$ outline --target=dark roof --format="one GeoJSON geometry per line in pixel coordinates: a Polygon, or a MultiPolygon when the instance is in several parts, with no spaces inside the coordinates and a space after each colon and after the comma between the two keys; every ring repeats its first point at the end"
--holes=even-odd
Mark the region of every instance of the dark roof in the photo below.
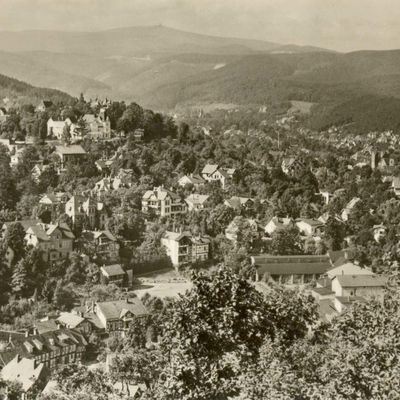
{"type": "Polygon", "coordinates": [[[83,336],[79,332],[69,329],[62,329],[64,328],[49,332],[51,331],[36,335],[30,335],[27,337],[24,335],[17,337],[14,341],[13,339],[11,349],[0,353],[2,362],[8,359],[10,361],[18,354],[22,357],[31,358],[37,355],[48,353],[54,349],[73,344],[86,347],[87,343],[83,336]],[[32,353],[27,349],[32,348],[32,353]]]}
{"type": "Polygon", "coordinates": [[[313,288],[312,291],[320,295],[327,295],[334,294],[336,293],[332,291],[331,288],[327,287],[323,287],[319,288],[313,288]]]}
{"type": "Polygon", "coordinates": [[[331,266],[329,256],[272,256],[266,255],[264,256],[252,256],[253,262],[259,274],[267,273],[271,275],[314,274],[324,274],[331,266]]]}
{"type": "Polygon", "coordinates": [[[25,220],[22,220],[6,222],[4,224],[5,227],[7,228],[13,224],[18,223],[20,223],[26,231],[29,227],[36,225],[41,222],[39,219],[29,219],[25,220]]]}
{"type": "Polygon", "coordinates": [[[381,287],[385,286],[387,282],[387,278],[382,276],[374,275],[339,275],[334,278],[338,280],[342,287],[381,287]]]}
{"type": "Polygon", "coordinates": [[[350,296],[352,297],[346,296],[337,296],[336,299],[341,303],[344,305],[349,305],[355,302],[359,302],[366,303],[367,301],[364,297],[360,296],[350,296]]]}

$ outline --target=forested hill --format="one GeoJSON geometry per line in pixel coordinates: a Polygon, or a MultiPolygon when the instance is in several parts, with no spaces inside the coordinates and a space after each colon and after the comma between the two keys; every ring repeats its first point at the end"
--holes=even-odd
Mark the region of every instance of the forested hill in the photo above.
{"type": "Polygon", "coordinates": [[[8,98],[13,104],[25,104],[29,103],[36,104],[43,99],[50,100],[54,103],[62,102],[67,103],[74,99],[68,94],[58,90],[45,88],[39,88],[13,78],[0,74],[0,104],[4,98],[8,98]]]}

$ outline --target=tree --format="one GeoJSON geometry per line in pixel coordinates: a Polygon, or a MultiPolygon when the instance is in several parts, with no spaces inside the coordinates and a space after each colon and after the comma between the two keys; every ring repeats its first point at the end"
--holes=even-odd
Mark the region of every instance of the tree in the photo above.
{"type": "Polygon", "coordinates": [[[64,311],[68,311],[72,309],[75,305],[76,299],[76,295],[73,287],[71,284],[65,285],[64,281],[58,281],[54,292],[53,299],[53,303],[55,307],[59,309],[64,311]]]}
{"type": "Polygon", "coordinates": [[[14,253],[14,258],[13,262],[14,264],[20,260],[25,254],[25,230],[23,226],[19,222],[15,222],[10,224],[7,228],[6,232],[4,236],[4,242],[5,246],[11,248],[14,253]]]}
{"type": "Polygon", "coordinates": [[[66,124],[65,124],[63,128],[62,139],[65,144],[69,145],[71,142],[71,129],[70,125],[66,124]]]}
{"type": "Polygon", "coordinates": [[[194,274],[193,279],[193,289],[184,297],[175,302],[166,317],[164,325],[165,332],[162,345],[165,353],[169,355],[167,364],[164,369],[165,381],[162,385],[162,394],[160,398],[178,398],[182,400],[224,399],[237,393],[236,379],[238,363],[251,358],[257,351],[265,335],[271,333],[273,328],[268,316],[265,312],[263,298],[246,280],[240,278],[226,268],[210,276],[194,274]]]}
{"type": "Polygon", "coordinates": [[[127,106],[121,117],[119,119],[117,123],[117,130],[122,131],[126,133],[133,131],[138,128],[143,127],[144,118],[144,114],[143,110],[139,105],[135,103],[131,103],[131,104],[127,106]]]}
{"type": "Polygon", "coordinates": [[[298,255],[303,254],[302,244],[299,232],[297,227],[288,227],[288,228],[276,230],[272,235],[272,239],[270,245],[270,250],[272,254],[277,255],[298,255]]]}
{"type": "Polygon", "coordinates": [[[160,353],[158,350],[134,349],[129,350],[118,354],[113,359],[110,366],[110,373],[111,379],[115,382],[120,382],[126,385],[128,395],[130,394],[129,389],[129,384],[145,384],[147,389],[151,389],[157,381],[161,372],[162,363],[160,360],[160,353]]]}
{"type": "MultiPolygon", "coordinates": [[[[86,366],[75,364],[68,364],[60,367],[56,372],[54,377],[57,383],[57,392],[60,391],[60,394],[45,396],[43,400],[55,400],[61,398],[65,400],[89,400],[95,398],[99,400],[109,400],[114,391],[111,383],[108,378],[108,376],[104,371],[97,369],[89,370],[86,366]]],[[[121,398],[122,400],[122,397],[115,396],[116,399],[121,398]]]]}

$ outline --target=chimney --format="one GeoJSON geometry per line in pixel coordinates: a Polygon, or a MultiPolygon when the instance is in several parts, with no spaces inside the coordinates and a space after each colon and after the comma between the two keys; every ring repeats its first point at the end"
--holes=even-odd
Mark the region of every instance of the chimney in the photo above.
{"type": "Polygon", "coordinates": [[[29,329],[26,329],[25,332],[25,338],[28,338],[30,336],[29,331],[29,329]]]}

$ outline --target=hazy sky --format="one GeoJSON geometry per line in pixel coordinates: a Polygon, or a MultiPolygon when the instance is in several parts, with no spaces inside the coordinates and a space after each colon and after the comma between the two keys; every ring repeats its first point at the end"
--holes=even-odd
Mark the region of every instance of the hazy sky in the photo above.
{"type": "Polygon", "coordinates": [[[0,0],[0,30],[54,29],[61,30],[98,30],[125,26],[162,24],[176,28],[197,32],[217,35],[254,38],[283,43],[307,44],[347,51],[357,49],[381,49],[400,48],[400,0],[395,0],[0,0]]]}

